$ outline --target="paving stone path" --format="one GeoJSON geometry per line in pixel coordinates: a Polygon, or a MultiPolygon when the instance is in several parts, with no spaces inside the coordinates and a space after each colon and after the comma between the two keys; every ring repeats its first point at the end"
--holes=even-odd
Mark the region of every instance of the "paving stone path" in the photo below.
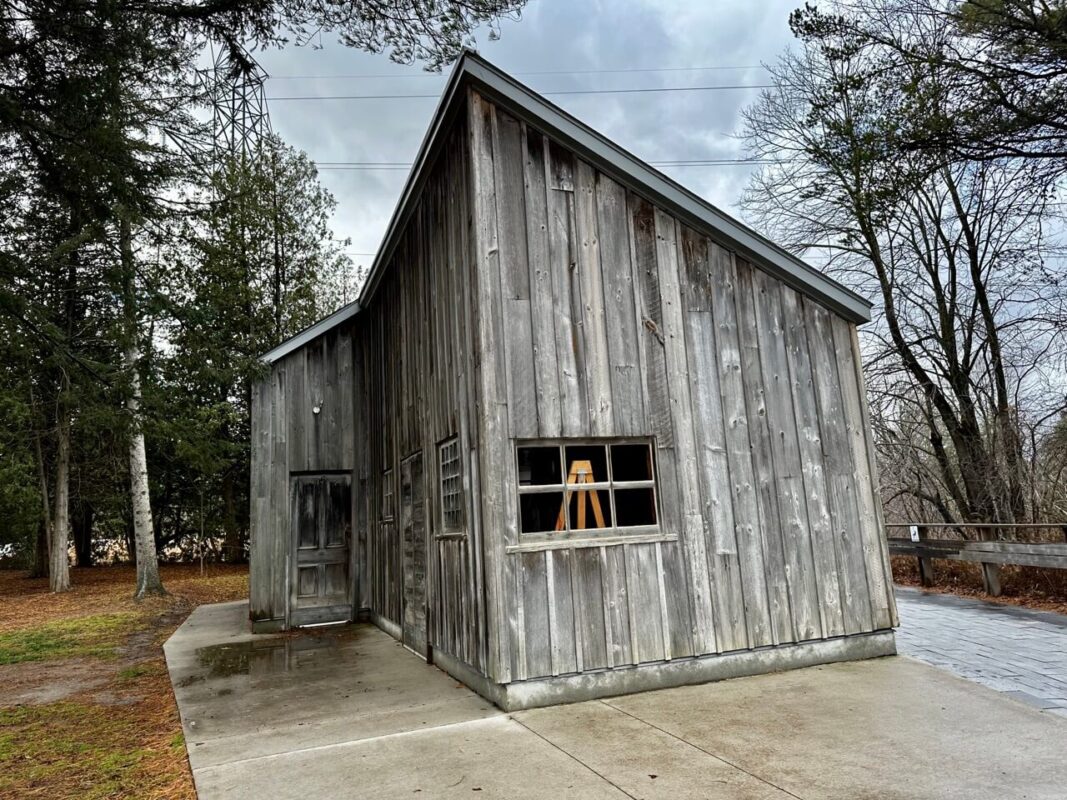
{"type": "Polygon", "coordinates": [[[1067,717],[1067,616],[898,587],[896,593],[900,622],[897,637],[898,652],[950,671],[962,677],[975,681],[1049,713],[1067,717]]]}

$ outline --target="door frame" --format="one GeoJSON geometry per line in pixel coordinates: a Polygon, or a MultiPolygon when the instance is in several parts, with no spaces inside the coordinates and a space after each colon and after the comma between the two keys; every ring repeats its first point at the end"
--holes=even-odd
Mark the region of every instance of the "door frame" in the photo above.
{"type": "MultiPolygon", "coordinates": [[[[432,648],[430,623],[432,590],[430,541],[432,537],[432,523],[428,506],[428,489],[426,453],[423,449],[417,449],[401,459],[397,473],[398,487],[396,511],[396,528],[400,541],[400,572],[401,598],[399,626],[401,643],[408,649],[432,663],[432,648]],[[419,479],[421,495],[418,504],[422,506],[422,548],[423,554],[422,605],[422,636],[417,640],[410,636],[407,627],[408,594],[406,580],[406,561],[404,505],[404,467],[417,458],[420,464],[419,479]]],[[[412,479],[412,488],[415,495],[415,481],[412,479]]],[[[416,504],[412,502],[412,514],[416,504]]]]}
{"type": "Polygon", "coordinates": [[[356,545],[353,514],[353,499],[354,483],[352,470],[301,470],[289,472],[289,539],[285,562],[286,593],[285,598],[285,619],[286,629],[323,624],[342,624],[354,620],[354,591],[355,577],[352,571],[352,554],[356,545]],[[301,479],[343,479],[349,486],[349,501],[346,511],[348,518],[348,533],[346,565],[347,579],[344,602],[309,610],[306,614],[300,614],[301,621],[294,624],[294,614],[302,610],[295,608],[298,589],[297,572],[299,545],[298,541],[299,531],[295,524],[297,508],[297,487],[301,479]]]}

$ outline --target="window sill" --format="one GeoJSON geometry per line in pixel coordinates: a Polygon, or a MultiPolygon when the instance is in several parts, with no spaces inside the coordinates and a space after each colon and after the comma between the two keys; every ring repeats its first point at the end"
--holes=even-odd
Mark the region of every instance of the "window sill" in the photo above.
{"type": "Polygon", "coordinates": [[[642,532],[621,532],[588,536],[547,536],[543,538],[524,537],[518,544],[505,546],[506,554],[546,551],[547,550],[572,549],[664,542],[673,542],[678,540],[677,535],[655,530],[642,532]]]}

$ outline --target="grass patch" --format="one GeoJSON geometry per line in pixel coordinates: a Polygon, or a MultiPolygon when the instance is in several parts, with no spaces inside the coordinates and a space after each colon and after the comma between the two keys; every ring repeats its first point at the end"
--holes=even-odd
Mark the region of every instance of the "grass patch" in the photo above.
{"type": "Polygon", "coordinates": [[[77,797],[89,800],[112,797],[122,792],[135,791],[142,776],[142,763],[150,753],[136,742],[125,719],[102,706],[69,702],[0,710],[0,729],[15,731],[0,736],[0,795],[12,790],[18,796],[37,786],[48,786],[63,792],[56,796],[77,797]]]}
{"type": "Polygon", "coordinates": [[[30,628],[0,633],[0,664],[11,664],[24,662],[85,657],[110,658],[116,656],[116,650],[139,625],[141,615],[131,612],[123,612],[52,621],[30,628]]]}

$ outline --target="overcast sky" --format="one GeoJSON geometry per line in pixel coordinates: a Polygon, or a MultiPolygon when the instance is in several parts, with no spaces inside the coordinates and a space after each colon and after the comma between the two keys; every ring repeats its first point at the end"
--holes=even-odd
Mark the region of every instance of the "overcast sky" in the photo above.
{"type": "MultiPolygon", "coordinates": [[[[772,61],[791,43],[787,16],[801,1],[701,0],[530,0],[519,21],[503,21],[499,41],[490,41],[486,30],[477,32],[477,48],[484,57],[538,91],[753,84],[766,83],[767,75],[758,65],[772,61]],[[522,74],[543,71],[575,71],[685,67],[730,67],[716,70],[582,74],[522,74]]],[[[744,90],[560,96],[549,99],[647,161],[742,157],[742,144],[736,137],[742,108],[756,97],[757,89],[744,90]]],[[[319,162],[411,162],[437,103],[433,98],[432,99],[268,101],[274,131],[319,162]]],[[[267,85],[268,98],[346,94],[440,94],[445,77],[423,73],[418,66],[394,65],[387,57],[345,48],[325,37],[313,47],[290,47],[256,54],[271,78],[267,85]],[[386,78],[340,78],[296,76],[390,75],[386,78]]],[[[379,243],[406,176],[406,170],[339,170],[322,168],[319,177],[339,201],[333,229],[338,237],[350,237],[353,262],[368,264],[379,243]]],[[[750,166],[661,167],[665,173],[734,215],[750,166]]]]}

